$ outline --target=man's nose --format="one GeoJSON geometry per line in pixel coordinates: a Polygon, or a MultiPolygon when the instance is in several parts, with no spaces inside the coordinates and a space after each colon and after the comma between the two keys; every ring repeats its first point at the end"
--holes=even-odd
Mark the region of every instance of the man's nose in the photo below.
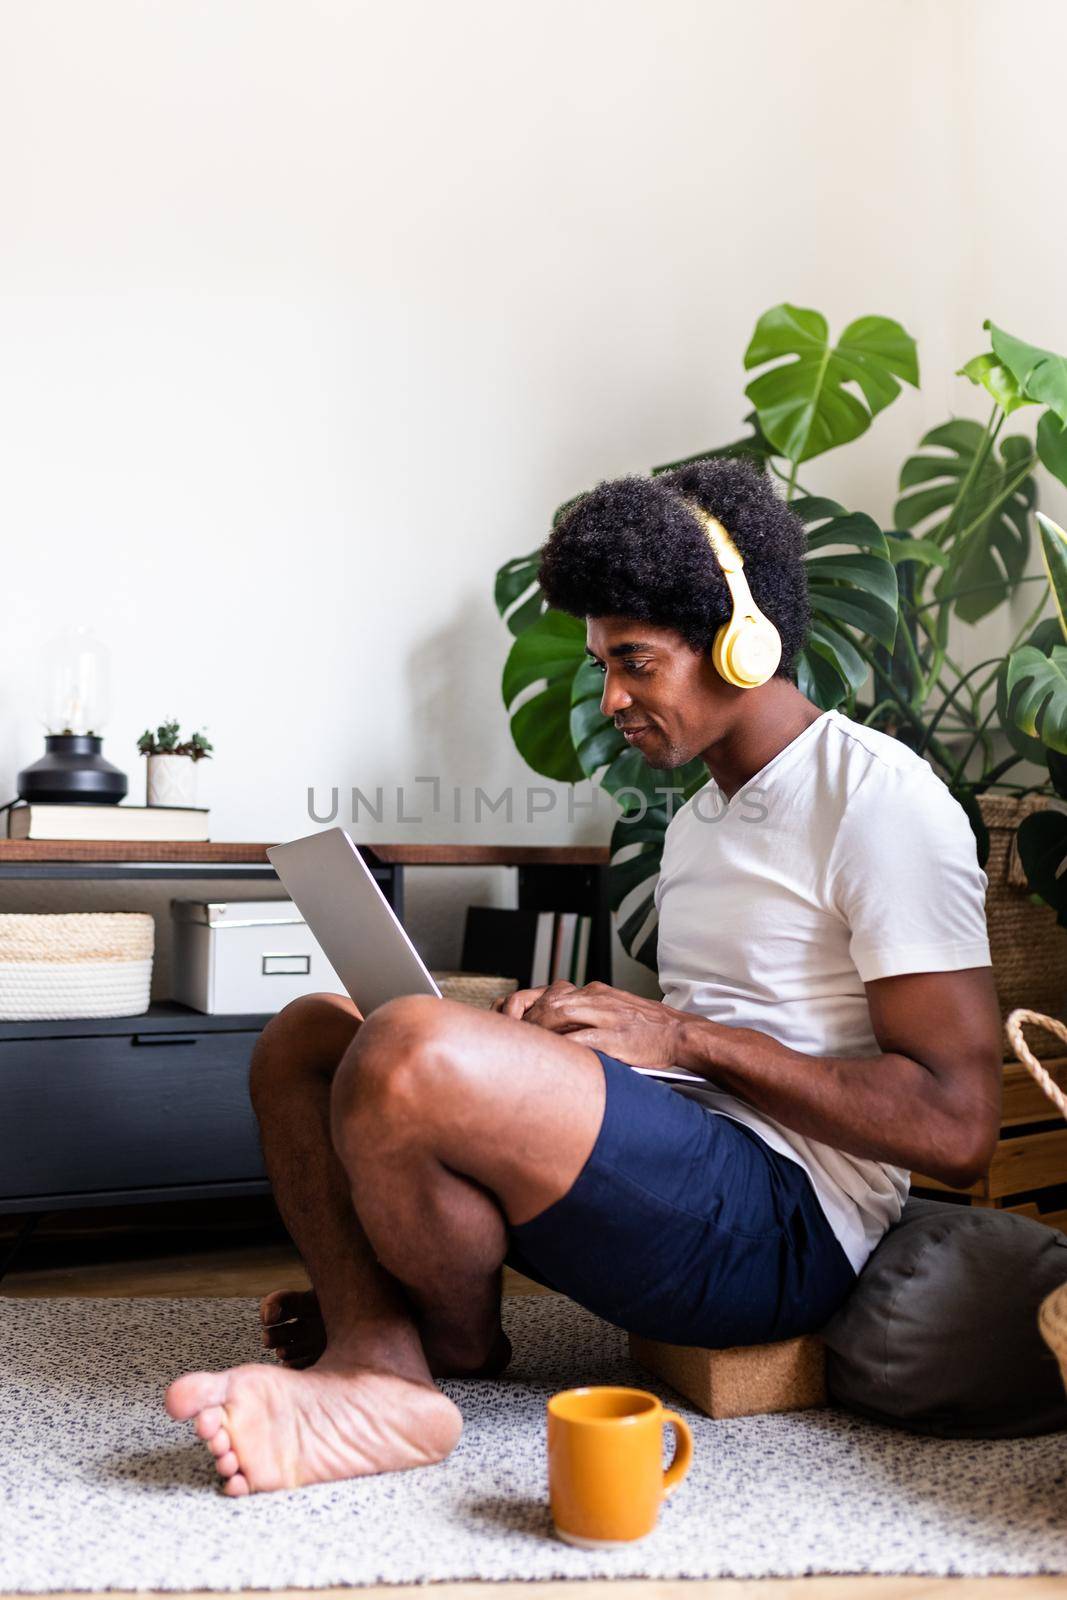
{"type": "Polygon", "coordinates": [[[628,709],[632,704],[632,699],[624,685],[612,679],[611,673],[605,675],[604,689],[600,705],[601,713],[607,717],[612,718],[620,712],[628,709]]]}

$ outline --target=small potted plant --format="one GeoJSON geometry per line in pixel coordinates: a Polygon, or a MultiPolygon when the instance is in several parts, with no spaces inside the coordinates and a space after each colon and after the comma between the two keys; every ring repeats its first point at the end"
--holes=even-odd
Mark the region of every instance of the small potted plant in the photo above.
{"type": "Polygon", "coordinates": [[[211,756],[213,746],[202,732],[195,732],[182,740],[178,720],[170,720],[159,725],[155,732],[146,729],[137,742],[139,751],[147,757],[147,806],[191,807],[196,804],[197,762],[211,756]]]}

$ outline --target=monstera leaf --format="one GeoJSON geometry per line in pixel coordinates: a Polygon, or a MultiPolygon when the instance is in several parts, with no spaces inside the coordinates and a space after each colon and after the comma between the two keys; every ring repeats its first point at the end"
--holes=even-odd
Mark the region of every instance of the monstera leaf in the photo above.
{"type": "MultiPolygon", "coordinates": [[[[1002,723],[1016,751],[1037,762],[1045,760],[1056,795],[1067,795],[1067,615],[1067,533],[1048,517],[1038,512],[1043,558],[1057,615],[1041,623],[1026,646],[1010,655],[1002,670],[997,694],[1002,723]]],[[[1030,888],[1055,910],[1058,924],[1067,928],[1067,815],[1056,809],[1026,817],[1017,830],[1019,856],[1030,888]]]]}
{"type": "Polygon", "coordinates": [[[1008,717],[1026,734],[1041,741],[1042,745],[1062,754],[1067,754],[1067,645],[1055,644],[1047,655],[1033,646],[1024,646],[1009,655],[1006,687],[1008,717]]]}
{"type": "Polygon", "coordinates": [[[497,609],[513,635],[518,636],[535,623],[548,609],[537,580],[541,552],[537,550],[525,556],[513,559],[502,566],[496,574],[494,598],[497,609]]]}
{"type": "Polygon", "coordinates": [[[973,358],[958,370],[958,375],[965,376],[977,385],[985,388],[996,404],[1008,415],[1020,407],[1035,403],[1022,392],[1014,375],[995,354],[987,352],[973,358]]]}
{"type": "Polygon", "coordinates": [[[851,514],[831,499],[803,496],[792,503],[808,529],[806,573],[813,616],[808,638],[797,660],[797,683],[802,692],[824,709],[832,709],[863,686],[869,665],[857,649],[851,635],[868,636],[891,652],[895,641],[898,612],[897,580],[886,536],[871,518],[861,513],[851,514]],[[827,553],[832,546],[847,547],[834,553],[827,553]]]}
{"type": "Polygon", "coordinates": [[[1037,516],[1043,560],[1064,641],[1067,641],[1067,532],[1045,514],[1038,512],[1037,516]]]}
{"type": "Polygon", "coordinates": [[[886,543],[897,574],[900,606],[895,643],[891,651],[876,644],[873,650],[875,674],[873,687],[875,703],[887,698],[913,705],[918,713],[923,697],[925,682],[924,676],[929,648],[915,615],[924,570],[936,565],[943,569],[948,566],[949,556],[933,543],[904,531],[886,535],[886,543]]]}
{"type": "Polygon", "coordinates": [[[847,326],[836,345],[831,343],[826,320],[818,311],[782,304],[765,313],[759,320],[743,360],[746,370],[778,363],[751,381],[745,392],[754,405],[760,427],[777,451],[797,464],[862,435],[873,420],[900,392],[899,379],[918,387],[919,377],[915,342],[897,322],[881,317],[862,317],[847,326]]]}
{"type": "Polygon", "coordinates": [[[1028,400],[1046,405],[1059,419],[1061,425],[1067,425],[1067,358],[1019,340],[1000,329],[987,319],[983,325],[990,333],[994,356],[1011,372],[1020,393],[1028,400]]]}
{"type": "Polygon", "coordinates": [[[1046,737],[1036,724],[1041,705],[1039,685],[1043,683],[1052,694],[1053,722],[1055,727],[1055,672],[1050,666],[1038,670],[1037,657],[1050,663],[1057,648],[1062,648],[1067,640],[1067,533],[1043,513],[1037,513],[1043,558],[1057,615],[1040,621],[1023,645],[1003,660],[997,677],[997,713],[1002,730],[1015,752],[1023,758],[1038,764],[1048,761],[1054,785],[1059,793],[1064,769],[1057,745],[1046,737]],[[1019,708],[1025,707],[1025,715],[1020,719],[1019,708]]]}
{"type": "Polygon", "coordinates": [[[1039,420],[1036,431],[1036,446],[1038,457],[1047,470],[1067,486],[1067,428],[1052,411],[1045,411],[1039,420]]]}
{"type": "MultiPolygon", "coordinates": [[[[1009,676],[1012,661],[1018,652],[1013,652],[1002,660],[996,679],[996,713],[1001,730],[1015,753],[1024,759],[1040,765],[1049,757],[1049,752],[1038,737],[1025,732],[1018,726],[1010,709],[1008,689],[1009,676]]],[[[1063,644],[1064,638],[1058,618],[1046,618],[1035,627],[1020,648],[1026,647],[1048,657],[1056,646],[1063,644]]]]}
{"type": "Polygon", "coordinates": [[[530,766],[542,775],[564,782],[578,782],[585,776],[568,733],[572,682],[585,656],[585,627],[582,621],[560,612],[548,610],[517,638],[507,657],[502,678],[502,696],[511,713],[511,732],[517,749],[530,766]],[[519,700],[528,690],[534,690],[526,699],[519,700]]]}
{"type": "Polygon", "coordinates": [[[1058,810],[1048,810],[1035,813],[1023,819],[1017,829],[1017,843],[1020,861],[1026,874],[1030,890],[1038,895],[1057,912],[1057,924],[1067,928],[1067,873],[1063,870],[1067,855],[1067,815],[1058,810]]]}
{"type": "Polygon", "coordinates": [[[1006,415],[1023,406],[1043,403],[1049,408],[1040,417],[1036,432],[1037,453],[1043,465],[1062,482],[1067,484],[1067,359],[1019,340],[999,329],[987,320],[984,325],[990,331],[993,350],[977,356],[960,369],[960,373],[985,388],[1006,415]]]}
{"type": "Polygon", "coordinates": [[[893,513],[900,529],[921,529],[924,540],[948,551],[950,561],[938,580],[934,595],[951,602],[960,619],[973,623],[997,607],[1023,575],[1030,548],[1029,515],[1037,500],[1032,473],[1033,454],[1028,439],[1015,435],[1002,440],[999,455],[993,449],[982,454],[986,431],[971,419],[955,419],[928,432],[920,442],[920,451],[905,461],[900,477],[901,494],[893,513]]]}
{"type": "MultiPolygon", "coordinates": [[[[541,553],[539,548],[527,555],[513,559],[502,566],[496,574],[494,596],[496,607],[512,634],[517,636],[536,623],[549,609],[538,583],[538,573],[541,553]]],[[[583,496],[577,495],[560,505],[554,513],[551,526],[555,528],[566,514],[583,496]]]]}

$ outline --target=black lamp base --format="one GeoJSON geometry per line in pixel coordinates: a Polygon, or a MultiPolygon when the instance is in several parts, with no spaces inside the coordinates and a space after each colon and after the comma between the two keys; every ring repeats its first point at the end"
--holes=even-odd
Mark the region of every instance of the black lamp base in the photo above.
{"type": "Polygon", "coordinates": [[[122,800],[128,792],[127,776],[101,755],[102,737],[90,734],[50,734],[45,737],[46,755],[18,774],[17,791],[19,799],[27,802],[113,804],[122,800]]]}

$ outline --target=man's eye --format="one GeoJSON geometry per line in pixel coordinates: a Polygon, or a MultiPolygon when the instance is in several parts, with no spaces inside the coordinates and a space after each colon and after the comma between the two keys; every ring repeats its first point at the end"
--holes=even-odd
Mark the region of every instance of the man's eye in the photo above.
{"type": "MultiPolygon", "coordinates": [[[[643,676],[649,673],[649,663],[629,660],[625,660],[623,664],[626,671],[635,676],[643,676]]],[[[597,660],[590,660],[593,667],[602,675],[606,674],[606,664],[597,660]]]]}

